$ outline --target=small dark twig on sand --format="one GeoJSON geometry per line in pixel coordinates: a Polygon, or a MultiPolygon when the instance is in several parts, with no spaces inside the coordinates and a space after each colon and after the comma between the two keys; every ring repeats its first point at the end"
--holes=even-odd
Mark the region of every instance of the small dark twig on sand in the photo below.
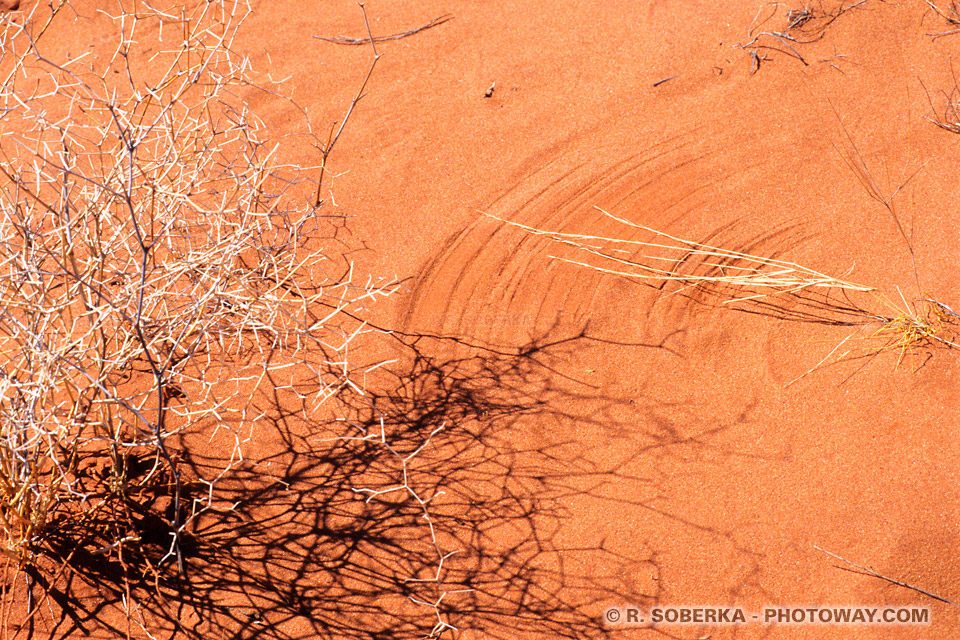
{"type": "Polygon", "coordinates": [[[906,588],[941,602],[955,606],[959,605],[945,598],[923,589],[895,579],[882,575],[872,568],[863,566],[855,563],[815,545],[814,548],[823,553],[854,567],[864,574],[873,577],[880,579],[894,585],[906,588]]]}
{"type": "Polygon", "coordinates": [[[370,36],[365,38],[352,38],[340,36],[336,37],[327,37],[314,35],[313,37],[329,42],[337,44],[357,46],[364,45],[372,41],[377,43],[401,39],[440,25],[454,18],[449,14],[444,14],[424,25],[414,29],[386,36],[374,37],[370,36]]]}
{"type": "Polygon", "coordinates": [[[656,87],[669,81],[678,77],[679,77],[679,75],[675,75],[660,80],[653,83],[652,87],[656,87]]]}
{"type": "Polygon", "coordinates": [[[373,55],[371,63],[357,93],[351,102],[343,119],[339,124],[339,129],[335,122],[331,129],[330,136],[326,144],[321,151],[321,162],[315,202],[315,206],[319,207],[322,202],[321,193],[328,159],[336,143],[339,139],[356,106],[364,96],[367,85],[373,73],[380,56],[375,46],[377,39],[373,38],[364,3],[358,3],[361,10],[368,35],[368,38],[362,41],[363,44],[370,44],[373,55]]]}

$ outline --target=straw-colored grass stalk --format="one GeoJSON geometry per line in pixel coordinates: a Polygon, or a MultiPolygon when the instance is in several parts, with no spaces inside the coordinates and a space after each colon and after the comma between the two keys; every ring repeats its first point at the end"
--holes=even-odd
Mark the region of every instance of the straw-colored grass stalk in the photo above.
{"type": "Polygon", "coordinates": [[[842,345],[866,329],[867,346],[842,352],[835,360],[874,355],[888,351],[898,351],[897,366],[912,352],[940,346],[958,347],[951,334],[960,317],[943,303],[924,298],[911,305],[901,293],[902,306],[894,302],[876,288],[831,275],[793,262],[724,248],[683,238],[624,219],[597,208],[606,217],[648,238],[642,239],[549,231],[487,215],[531,234],[544,237],[575,250],[574,257],[554,255],[550,258],[602,273],[641,281],[666,292],[672,283],[671,293],[697,293],[711,295],[723,305],[732,305],[741,310],[792,320],[857,327],[854,333],[848,336],[815,369],[829,361],[842,345]]]}

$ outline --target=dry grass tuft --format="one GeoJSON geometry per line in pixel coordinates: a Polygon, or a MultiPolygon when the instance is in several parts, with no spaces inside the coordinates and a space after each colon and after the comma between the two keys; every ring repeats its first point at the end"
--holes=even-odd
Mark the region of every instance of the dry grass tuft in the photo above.
{"type": "Polygon", "coordinates": [[[604,216],[632,230],[632,236],[638,231],[649,236],[648,240],[630,239],[549,231],[489,216],[534,235],[545,237],[584,255],[583,259],[552,255],[553,259],[577,265],[598,272],[642,281],[670,294],[705,294],[742,310],[789,320],[856,327],[855,331],[834,348],[811,372],[831,361],[871,356],[890,351],[898,352],[897,367],[909,355],[939,347],[959,347],[953,335],[960,317],[945,304],[925,298],[911,304],[900,294],[902,305],[893,302],[875,288],[832,276],[796,263],[728,249],[682,238],[629,221],[598,208],[604,216]],[[866,348],[851,349],[834,356],[844,344],[864,329],[869,330],[866,348]]]}
{"type": "Polygon", "coordinates": [[[928,299],[922,299],[911,305],[904,299],[902,308],[896,308],[891,316],[880,319],[881,326],[872,333],[871,339],[878,341],[882,344],[875,348],[875,352],[894,351],[898,353],[897,365],[899,366],[907,356],[936,346],[959,347],[951,335],[955,328],[956,322],[960,317],[943,303],[928,299]]]}

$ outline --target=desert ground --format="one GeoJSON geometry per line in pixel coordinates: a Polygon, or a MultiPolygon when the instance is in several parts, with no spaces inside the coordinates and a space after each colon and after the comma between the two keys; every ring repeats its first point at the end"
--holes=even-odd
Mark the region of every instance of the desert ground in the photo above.
{"type": "MultiPolygon", "coordinates": [[[[309,375],[251,387],[247,400],[257,415],[237,445],[201,424],[170,439],[186,478],[215,477],[207,508],[184,529],[179,568],[164,553],[171,498],[145,500],[124,542],[50,542],[29,581],[8,566],[4,638],[555,638],[954,638],[960,623],[960,409],[953,309],[960,309],[960,59],[960,6],[947,0],[780,2],[438,2],[253,0],[231,49],[248,58],[253,84],[230,89],[262,122],[283,167],[301,167],[308,197],[317,190],[332,249],[352,265],[353,281],[397,283],[349,311],[362,328],[350,344],[351,384],[313,409],[309,375]],[[741,624],[650,623],[653,607],[721,607],[753,614],[775,607],[924,608],[926,624],[787,624],[751,619],[741,624]],[[808,281],[768,290],[721,279],[756,257],[766,258],[762,271],[801,267],[829,278],[823,294],[808,281]],[[328,157],[311,140],[325,140],[349,116],[328,157]],[[864,291],[832,293],[836,282],[865,284],[864,291]],[[625,618],[632,608],[646,617],[635,625],[625,618]]],[[[77,3],[78,11],[53,22],[52,50],[114,51],[116,43],[99,39],[94,4],[77,3]]],[[[28,15],[34,0],[24,0],[6,18],[28,15]]]]}

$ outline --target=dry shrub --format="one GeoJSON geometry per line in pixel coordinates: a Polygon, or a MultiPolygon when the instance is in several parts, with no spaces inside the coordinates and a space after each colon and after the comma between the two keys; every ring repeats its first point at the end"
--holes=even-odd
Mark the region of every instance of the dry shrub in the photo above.
{"type": "Polygon", "coordinates": [[[70,555],[50,548],[52,530],[95,555],[136,546],[142,532],[133,528],[123,505],[147,487],[167,493],[168,548],[151,566],[183,567],[182,539],[191,519],[210,506],[217,476],[185,478],[178,465],[177,436],[209,425],[228,434],[235,446],[220,474],[241,457],[257,416],[248,413],[246,399],[269,380],[312,372],[315,405],[353,384],[345,353],[350,340],[366,329],[355,317],[365,301],[393,291],[395,283],[354,282],[352,268],[323,233],[326,218],[311,204],[313,185],[276,159],[276,147],[242,98],[251,89],[248,61],[232,49],[237,30],[250,10],[244,1],[222,0],[186,4],[129,2],[75,6],[63,0],[33,12],[0,15],[0,183],[0,546],[15,574],[34,578],[69,563],[70,555]],[[54,32],[84,39],[90,34],[117,43],[112,53],[70,55],[54,32]],[[187,505],[182,492],[187,482],[204,488],[187,505]]]}

